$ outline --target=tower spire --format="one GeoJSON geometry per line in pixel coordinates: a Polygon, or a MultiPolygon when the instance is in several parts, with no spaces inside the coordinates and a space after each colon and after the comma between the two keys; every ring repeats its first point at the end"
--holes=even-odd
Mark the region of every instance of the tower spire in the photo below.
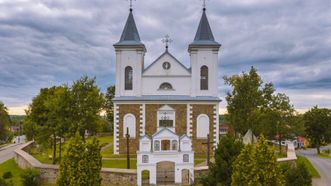
{"type": "Polygon", "coordinates": [[[207,10],[206,9],[206,0],[200,0],[203,1],[203,11],[207,10]]]}
{"type": "Polygon", "coordinates": [[[133,4],[132,1],[134,0],[128,0],[130,4],[130,10],[129,8],[130,12],[132,12],[133,8],[133,4]]]}

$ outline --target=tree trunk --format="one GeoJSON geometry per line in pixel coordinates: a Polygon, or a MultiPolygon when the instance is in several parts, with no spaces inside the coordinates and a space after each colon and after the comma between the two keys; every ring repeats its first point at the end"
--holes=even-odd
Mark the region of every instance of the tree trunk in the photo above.
{"type": "Polygon", "coordinates": [[[281,138],[279,134],[278,138],[279,142],[279,152],[281,155],[282,150],[281,145],[281,138]]]}
{"type": "Polygon", "coordinates": [[[61,164],[62,154],[62,138],[60,138],[59,151],[59,161],[61,164]]]}
{"type": "Polygon", "coordinates": [[[57,134],[53,133],[53,139],[54,137],[53,142],[53,164],[56,164],[56,135],[57,134]]]}
{"type": "Polygon", "coordinates": [[[317,146],[317,153],[320,154],[320,146],[317,146]]]}

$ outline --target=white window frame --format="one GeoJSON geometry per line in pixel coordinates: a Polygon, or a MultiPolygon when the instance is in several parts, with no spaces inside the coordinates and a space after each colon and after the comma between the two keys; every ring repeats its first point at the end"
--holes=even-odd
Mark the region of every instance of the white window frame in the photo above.
{"type": "Polygon", "coordinates": [[[204,114],[200,114],[197,118],[196,123],[196,135],[197,139],[207,139],[207,135],[209,134],[210,126],[210,120],[208,116],[209,115],[204,114]],[[201,126],[201,130],[199,126],[204,124],[200,123],[199,122],[200,118],[203,118],[201,117],[205,117],[207,118],[208,126],[209,127],[204,126],[201,126]],[[208,130],[207,129],[206,134],[200,134],[201,132],[199,131],[207,128],[208,130]]]}
{"type": "Polygon", "coordinates": [[[126,132],[127,128],[126,130],[127,126],[129,128],[129,132],[130,138],[134,139],[135,137],[136,139],[136,118],[133,114],[129,113],[127,114],[123,117],[123,135],[124,139],[126,136],[126,132]],[[132,117],[133,119],[133,126],[131,129],[128,125],[126,121],[126,120],[128,117],[132,117]],[[133,132],[131,131],[132,129],[133,131],[133,132]]]}

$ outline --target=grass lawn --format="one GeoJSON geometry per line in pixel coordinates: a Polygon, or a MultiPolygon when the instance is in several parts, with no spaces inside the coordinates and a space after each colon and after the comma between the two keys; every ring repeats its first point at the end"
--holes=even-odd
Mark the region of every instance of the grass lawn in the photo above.
{"type": "Polygon", "coordinates": [[[0,176],[2,177],[4,173],[10,171],[12,173],[13,177],[9,179],[5,180],[7,181],[11,180],[14,185],[15,186],[21,186],[22,184],[21,180],[20,175],[21,174],[23,170],[17,166],[17,165],[14,159],[11,159],[1,164],[0,165],[0,176]]]}
{"type": "Polygon", "coordinates": [[[322,152],[319,154],[315,154],[319,157],[326,158],[331,158],[331,156],[329,154],[322,152]]]}
{"type": "Polygon", "coordinates": [[[310,174],[313,178],[320,178],[320,176],[318,172],[315,168],[307,158],[302,156],[297,156],[297,163],[299,162],[303,162],[306,166],[310,174]]]}

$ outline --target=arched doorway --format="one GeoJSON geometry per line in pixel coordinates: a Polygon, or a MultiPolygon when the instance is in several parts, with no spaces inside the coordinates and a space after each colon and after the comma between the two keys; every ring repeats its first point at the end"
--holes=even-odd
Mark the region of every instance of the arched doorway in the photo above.
{"type": "Polygon", "coordinates": [[[174,162],[164,161],[162,162],[157,163],[157,184],[163,185],[170,184],[174,184],[175,182],[175,164],[174,162]]]}
{"type": "Polygon", "coordinates": [[[142,173],[142,185],[145,186],[149,186],[150,184],[150,180],[149,182],[150,176],[150,171],[148,170],[143,170],[142,173]]]}
{"type": "Polygon", "coordinates": [[[182,185],[190,185],[190,181],[189,180],[190,178],[189,174],[189,170],[187,169],[182,169],[181,173],[182,175],[182,185]]]}

